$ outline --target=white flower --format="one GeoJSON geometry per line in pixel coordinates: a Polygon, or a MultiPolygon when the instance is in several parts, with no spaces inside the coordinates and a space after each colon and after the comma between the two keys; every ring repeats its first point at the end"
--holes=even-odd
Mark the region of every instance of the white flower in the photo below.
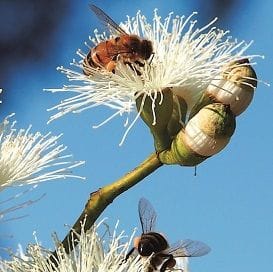
{"type": "MultiPolygon", "coordinates": [[[[49,122],[62,116],[69,112],[78,113],[86,109],[102,105],[109,107],[115,111],[111,116],[96,127],[100,126],[118,115],[128,114],[124,124],[128,126],[121,142],[123,142],[128,132],[136,121],[140,114],[129,120],[129,114],[135,110],[135,102],[136,94],[152,98],[154,102],[156,97],[165,87],[172,87],[176,94],[186,97],[185,98],[190,108],[214,79],[221,78],[222,68],[234,61],[244,58],[251,60],[257,55],[244,55],[245,50],[249,47],[251,43],[239,42],[226,35],[230,32],[211,27],[217,19],[200,28],[196,27],[197,21],[193,19],[196,12],[187,17],[178,17],[170,13],[167,18],[162,19],[155,9],[153,21],[150,25],[140,11],[120,26],[129,34],[133,33],[152,41],[154,53],[152,61],[149,60],[143,68],[136,68],[142,73],[139,77],[131,68],[119,62],[116,69],[116,75],[101,69],[92,71],[93,76],[85,76],[82,71],[82,62],[86,55],[80,51],[78,53],[82,59],[78,62],[75,61],[71,64],[77,67],[77,71],[61,67],[57,68],[68,77],[69,81],[77,82],[77,84],[66,86],[60,89],[47,89],[52,92],[69,92],[75,95],[62,101],[50,109],[59,111],[50,118],[49,122]]],[[[95,45],[110,38],[110,37],[95,31],[95,38],[89,38],[95,45]]]]}
{"type": "Polygon", "coordinates": [[[82,178],[82,177],[71,174],[71,169],[83,164],[83,161],[76,161],[74,162],[70,160],[71,155],[63,155],[63,153],[66,149],[66,147],[57,143],[61,135],[53,136],[50,133],[43,135],[38,132],[34,134],[30,133],[31,126],[26,129],[21,129],[17,131],[14,127],[16,122],[15,121],[10,124],[9,118],[14,115],[13,114],[4,119],[4,120],[0,125],[0,191],[11,186],[20,186],[38,183],[44,181],[69,177],[82,178]]]}
{"type": "Polygon", "coordinates": [[[101,223],[93,227],[88,231],[80,235],[74,233],[79,242],[70,254],[65,252],[65,250],[60,246],[60,242],[55,234],[54,236],[55,248],[57,249],[58,263],[58,268],[54,267],[54,264],[49,261],[50,251],[43,249],[36,240],[36,244],[29,245],[25,254],[20,256],[14,256],[11,261],[0,261],[0,268],[2,272],[54,272],[112,272],[138,272],[145,271],[144,268],[147,262],[144,261],[138,256],[131,258],[125,262],[124,261],[126,254],[130,248],[132,237],[127,241],[123,241],[126,237],[122,231],[119,235],[116,232],[117,225],[111,237],[109,235],[109,229],[107,228],[103,237],[100,237],[98,233],[98,228],[102,228],[101,223]]]}

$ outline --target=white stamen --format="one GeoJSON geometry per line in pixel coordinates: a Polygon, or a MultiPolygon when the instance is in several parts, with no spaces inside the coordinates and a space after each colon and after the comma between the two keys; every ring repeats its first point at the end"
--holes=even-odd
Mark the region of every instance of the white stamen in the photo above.
{"type": "MultiPolygon", "coordinates": [[[[3,272],[17,272],[22,271],[26,272],[41,271],[53,272],[57,271],[62,272],[70,272],[74,271],[89,272],[140,272],[146,270],[149,262],[149,258],[145,260],[138,255],[136,256],[132,256],[125,262],[124,260],[129,249],[134,234],[130,237],[125,236],[124,231],[117,233],[117,224],[112,235],[107,236],[108,228],[102,238],[98,233],[104,227],[101,221],[97,226],[93,226],[89,231],[84,232],[84,222],[82,225],[81,236],[77,232],[73,233],[73,238],[78,240],[78,246],[72,246],[70,254],[66,252],[56,234],[53,235],[57,257],[55,260],[58,264],[58,268],[56,269],[55,265],[49,261],[49,257],[52,252],[42,247],[38,241],[36,234],[34,234],[35,243],[28,246],[25,253],[21,252],[19,256],[13,254],[11,261],[0,260],[0,270],[3,272]]],[[[184,258],[183,266],[187,265],[187,260],[184,258]]]]}
{"type": "MultiPolygon", "coordinates": [[[[141,75],[137,75],[135,71],[126,65],[118,62],[115,74],[99,69],[90,68],[91,76],[84,75],[82,71],[82,62],[85,56],[82,52],[78,51],[81,60],[72,64],[80,71],[75,71],[61,67],[58,69],[66,75],[69,81],[77,81],[78,85],[65,86],[61,89],[47,89],[47,91],[76,93],[76,95],[66,99],[50,109],[59,111],[49,118],[50,122],[70,112],[77,113],[90,108],[103,105],[116,110],[114,114],[101,124],[105,124],[120,113],[125,113],[129,115],[136,109],[135,104],[136,93],[152,99],[152,111],[154,115],[154,124],[161,121],[156,119],[156,113],[155,104],[157,93],[166,88],[171,88],[186,90],[193,105],[207,87],[211,81],[220,77],[223,66],[240,59],[246,58],[250,61],[259,55],[253,55],[243,56],[244,53],[252,43],[239,42],[226,35],[230,32],[217,29],[212,26],[216,21],[217,17],[201,28],[196,28],[197,21],[192,19],[197,13],[195,12],[187,17],[173,16],[172,12],[162,20],[155,9],[153,21],[150,25],[145,17],[138,11],[135,17],[128,17],[126,22],[121,23],[121,27],[129,34],[135,34],[152,42],[154,55],[151,63],[145,62],[144,68],[136,66],[141,75]]],[[[95,45],[114,36],[108,36],[104,33],[100,34],[95,29],[94,38],[90,39],[95,45]]],[[[126,136],[140,114],[138,113],[126,130],[121,142],[122,144],[126,136]]],[[[127,116],[125,122],[129,121],[127,116]]]]}
{"type": "Polygon", "coordinates": [[[83,164],[83,161],[70,161],[71,155],[63,155],[63,153],[67,148],[62,145],[58,145],[57,141],[63,135],[53,136],[49,133],[43,136],[41,133],[37,132],[34,134],[30,133],[31,125],[26,129],[21,129],[17,131],[14,127],[16,122],[15,121],[10,125],[9,119],[15,114],[10,114],[0,125],[0,191],[11,186],[20,186],[37,183],[48,180],[71,177],[76,178],[83,178],[71,173],[72,169],[83,164]]]}

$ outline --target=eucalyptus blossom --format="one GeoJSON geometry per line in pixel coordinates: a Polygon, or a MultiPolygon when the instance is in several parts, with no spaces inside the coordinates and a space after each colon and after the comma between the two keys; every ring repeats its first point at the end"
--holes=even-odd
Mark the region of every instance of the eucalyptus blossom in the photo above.
{"type": "Polygon", "coordinates": [[[20,186],[39,183],[45,181],[67,178],[84,178],[72,173],[71,170],[76,167],[82,165],[85,161],[74,161],[71,159],[72,155],[64,155],[67,147],[57,143],[62,135],[54,136],[50,133],[44,135],[39,132],[31,133],[31,125],[26,129],[16,129],[15,127],[16,121],[10,121],[10,118],[15,114],[11,114],[0,123],[0,191],[8,187],[15,186],[20,186]]]}
{"type": "Polygon", "coordinates": [[[39,243],[37,237],[35,243],[28,246],[25,252],[21,252],[19,256],[12,256],[12,261],[0,261],[0,267],[2,272],[57,272],[112,272],[139,272],[144,271],[149,259],[143,260],[139,256],[135,256],[126,261],[124,261],[127,251],[129,250],[131,241],[133,236],[128,238],[123,232],[117,233],[117,224],[112,234],[109,233],[109,227],[104,228],[100,222],[97,226],[93,226],[90,230],[86,232],[82,231],[81,235],[74,233],[73,239],[77,239],[79,241],[78,245],[73,247],[70,253],[67,253],[62,246],[56,234],[53,235],[53,239],[55,244],[55,248],[57,252],[57,258],[56,262],[50,261],[51,251],[43,248],[39,243]],[[101,231],[105,234],[100,235],[101,231]]]}
{"type": "MultiPolygon", "coordinates": [[[[155,9],[153,21],[149,23],[145,16],[139,11],[135,17],[130,17],[119,25],[129,34],[135,34],[151,41],[153,45],[154,54],[151,60],[145,61],[144,67],[137,67],[137,70],[118,61],[115,75],[103,69],[92,69],[92,75],[87,76],[82,71],[82,64],[87,54],[79,50],[78,54],[81,59],[72,63],[73,68],[58,67],[58,70],[65,74],[70,82],[74,82],[74,85],[67,85],[62,88],[54,89],[48,89],[48,91],[70,93],[72,96],[63,100],[57,105],[49,109],[59,111],[51,116],[49,122],[61,117],[70,112],[77,113],[87,109],[99,106],[109,107],[113,112],[110,117],[94,127],[98,127],[117,116],[125,115],[125,123],[126,130],[122,139],[122,143],[130,129],[141,114],[141,107],[136,112],[136,97],[142,97],[142,106],[148,97],[155,102],[151,105],[154,116],[154,123],[159,122],[156,117],[156,105],[155,101],[157,97],[163,98],[162,91],[167,88],[171,88],[176,95],[183,96],[189,109],[195,104],[211,82],[217,85],[218,78],[222,88],[221,78],[224,67],[241,59],[248,59],[252,65],[252,59],[258,55],[245,55],[245,52],[251,44],[243,41],[238,41],[229,36],[229,31],[218,29],[214,26],[216,18],[201,28],[197,28],[196,11],[189,16],[174,16],[172,12],[163,20],[159,15],[155,9]]],[[[91,44],[89,50],[100,43],[114,37],[95,30],[94,37],[90,37],[91,44]]]]}

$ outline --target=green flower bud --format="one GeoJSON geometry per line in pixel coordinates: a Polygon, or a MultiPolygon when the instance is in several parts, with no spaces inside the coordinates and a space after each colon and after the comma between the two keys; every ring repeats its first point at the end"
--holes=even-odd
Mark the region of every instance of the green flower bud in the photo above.
{"type": "Polygon", "coordinates": [[[219,78],[212,80],[210,84],[207,88],[200,100],[196,104],[191,111],[190,118],[192,117],[204,106],[214,102],[219,102],[229,106],[234,115],[238,116],[240,114],[248,107],[254,95],[254,91],[257,86],[257,78],[256,74],[254,70],[250,65],[248,59],[242,59],[230,63],[229,65],[223,68],[223,71],[219,78]]]}
{"type": "Polygon", "coordinates": [[[194,166],[200,163],[206,159],[222,150],[228,143],[235,130],[235,117],[228,106],[218,103],[214,103],[204,107],[191,119],[190,119],[185,128],[180,131],[174,139],[170,149],[159,154],[160,160],[166,164],[178,164],[186,166],[194,166]]]}
{"type": "Polygon", "coordinates": [[[173,96],[173,111],[170,119],[168,125],[168,132],[172,139],[173,138],[174,138],[180,130],[184,127],[187,111],[187,105],[185,100],[181,97],[174,95],[173,96]]]}
{"type": "Polygon", "coordinates": [[[168,130],[168,125],[173,112],[173,96],[172,92],[170,88],[166,88],[161,91],[156,93],[152,99],[149,95],[145,97],[142,95],[136,98],[136,105],[142,119],[150,129],[154,139],[155,150],[159,152],[166,149],[170,147],[171,143],[171,139],[168,130]]]}
{"type": "Polygon", "coordinates": [[[257,87],[257,78],[256,74],[254,70],[250,65],[248,59],[244,59],[231,63],[223,73],[221,78],[223,79],[213,80],[209,86],[206,91],[209,96],[213,96],[215,100],[224,104],[230,105],[231,111],[237,116],[241,114],[248,107],[251,102],[254,95],[255,88],[257,87]]]}
{"type": "Polygon", "coordinates": [[[204,107],[215,102],[215,99],[207,94],[205,91],[198,101],[193,107],[190,113],[189,118],[190,119],[191,119],[204,107]]]}

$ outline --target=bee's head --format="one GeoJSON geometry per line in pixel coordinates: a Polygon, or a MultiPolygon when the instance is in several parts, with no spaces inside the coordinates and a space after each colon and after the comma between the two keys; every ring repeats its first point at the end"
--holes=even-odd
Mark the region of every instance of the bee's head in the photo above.
{"type": "Polygon", "coordinates": [[[141,49],[143,58],[144,59],[146,60],[149,59],[153,52],[153,49],[152,42],[148,40],[143,40],[142,43],[142,51],[141,49]]]}
{"type": "Polygon", "coordinates": [[[141,41],[137,36],[133,35],[132,34],[128,40],[127,39],[126,45],[130,50],[132,53],[136,53],[140,51],[141,45],[141,41]]]}

